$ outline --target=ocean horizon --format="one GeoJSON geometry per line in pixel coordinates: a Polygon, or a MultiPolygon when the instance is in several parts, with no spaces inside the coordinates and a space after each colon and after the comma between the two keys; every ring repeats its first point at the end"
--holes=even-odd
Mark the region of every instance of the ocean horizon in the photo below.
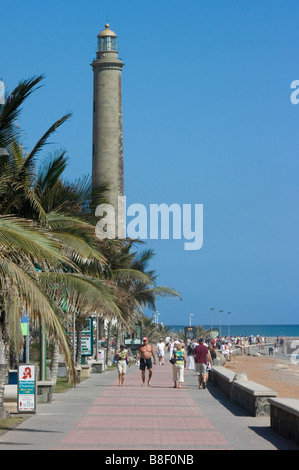
{"type": "MultiPolygon", "coordinates": [[[[248,324],[244,325],[229,325],[229,332],[230,336],[249,336],[251,335],[256,336],[258,335],[266,337],[278,337],[282,336],[289,337],[299,337],[299,324],[281,324],[267,325],[248,324]]],[[[221,335],[226,336],[228,335],[228,325],[223,325],[220,326],[216,324],[211,326],[213,330],[221,330],[221,335]]],[[[190,326],[188,325],[166,325],[170,330],[174,330],[175,332],[184,331],[185,326],[190,326]]],[[[194,326],[202,326],[204,329],[209,330],[211,325],[191,325],[194,326]]]]}

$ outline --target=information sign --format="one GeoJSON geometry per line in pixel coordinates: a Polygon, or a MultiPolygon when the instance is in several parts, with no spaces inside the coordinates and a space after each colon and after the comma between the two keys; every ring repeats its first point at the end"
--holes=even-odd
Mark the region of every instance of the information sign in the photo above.
{"type": "Polygon", "coordinates": [[[18,367],[18,412],[23,413],[36,413],[36,397],[37,393],[36,370],[36,365],[30,364],[20,364],[18,367]]]}
{"type": "Polygon", "coordinates": [[[93,322],[92,317],[89,317],[86,322],[86,326],[84,330],[82,331],[81,336],[81,352],[82,356],[92,356],[93,354],[93,322]]]}

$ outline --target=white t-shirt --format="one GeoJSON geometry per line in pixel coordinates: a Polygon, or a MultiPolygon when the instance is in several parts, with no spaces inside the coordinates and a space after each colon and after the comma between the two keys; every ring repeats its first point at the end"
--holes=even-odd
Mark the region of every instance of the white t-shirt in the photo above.
{"type": "Polygon", "coordinates": [[[158,356],[164,356],[165,345],[164,342],[161,342],[157,344],[157,350],[158,356]]]}

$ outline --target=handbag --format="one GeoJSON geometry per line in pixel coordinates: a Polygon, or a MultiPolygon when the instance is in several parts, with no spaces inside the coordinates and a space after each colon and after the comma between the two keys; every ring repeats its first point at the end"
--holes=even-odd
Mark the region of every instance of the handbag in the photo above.
{"type": "Polygon", "coordinates": [[[169,361],[171,364],[175,364],[176,363],[176,359],[175,358],[171,358],[173,359],[169,359],[171,360],[169,361]]]}

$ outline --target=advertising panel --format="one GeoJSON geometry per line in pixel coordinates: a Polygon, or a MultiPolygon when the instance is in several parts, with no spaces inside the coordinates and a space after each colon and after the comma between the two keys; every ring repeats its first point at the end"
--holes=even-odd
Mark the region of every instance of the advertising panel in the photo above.
{"type": "Polygon", "coordinates": [[[30,364],[20,364],[18,367],[18,412],[23,413],[35,413],[36,409],[37,381],[36,383],[36,365],[30,364]]]}

